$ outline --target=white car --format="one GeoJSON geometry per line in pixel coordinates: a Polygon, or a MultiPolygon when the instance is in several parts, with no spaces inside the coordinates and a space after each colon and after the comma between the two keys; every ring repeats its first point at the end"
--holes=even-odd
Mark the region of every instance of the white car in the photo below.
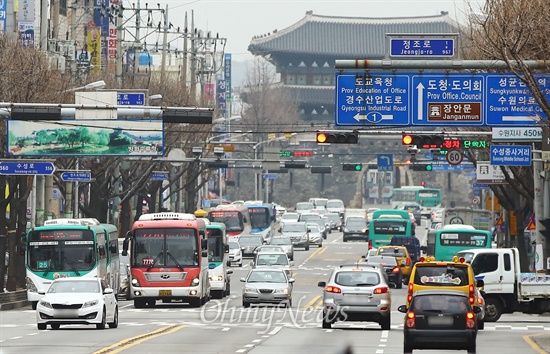
{"type": "Polygon", "coordinates": [[[240,267],[244,266],[243,265],[243,261],[242,252],[240,244],[236,241],[228,241],[229,251],[228,256],[231,263],[231,265],[236,264],[240,267]]]}
{"type": "Polygon", "coordinates": [[[285,223],[286,222],[296,222],[299,220],[300,214],[295,212],[285,212],[281,217],[280,221],[279,221],[281,225],[285,223]]]}
{"type": "Polygon", "coordinates": [[[38,302],[36,310],[37,326],[38,330],[45,330],[48,324],[54,330],[59,329],[60,325],[71,325],[78,324],[80,325],[95,324],[97,329],[104,329],[107,325],[111,328],[118,328],[118,306],[116,296],[112,288],[108,288],[104,280],[96,278],[90,278],[72,277],[70,278],[59,278],[54,281],[49,288],[47,294],[42,292],[43,298],[38,302]]]}

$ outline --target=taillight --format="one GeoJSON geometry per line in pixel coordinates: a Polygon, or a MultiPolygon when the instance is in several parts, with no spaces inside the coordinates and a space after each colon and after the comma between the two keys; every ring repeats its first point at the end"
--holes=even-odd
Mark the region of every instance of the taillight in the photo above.
{"type": "Polygon", "coordinates": [[[468,312],[466,315],[466,327],[469,328],[474,328],[475,326],[475,317],[473,312],[468,312]]]}
{"type": "Polygon", "coordinates": [[[372,240],[369,240],[368,243],[368,250],[371,250],[372,248],[372,240]]]}
{"type": "Polygon", "coordinates": [[[400,268],[396,266],[396,268],[395,266],[392,270],[392,273],[398,273],[400,272],[400,268]]]}
{"type": "Polygon", "coordinates": [[[411,265],[411,259],[410,258],[406,258],[406,265],[409,266],[411,265]]]}
{"type": "Polygon", "coordinates": [[[426,259],[424,257],[420,257],[419,260],[419,262],[424,262],[426,259]]]}
{"type": "Polygon", "coordinates": [[[475,297],[471,296],[470,295],[469,300],[470,304],[474,305],[475,301],[475,297]]]}
{"type": "Polygon", "coordinates": [[[483,305],[483,299],[481,297],[477,297],[477,300],[479,305],[483,305]]]}
{"type": "Polygon", "coordinates": [[[410,304],[411,300],[412,302],[413,292],[414,287],[413,283],[409,283],[408,288],[407,304],[410,304]]]}
{"type": "Polygon", "coordinates": [[[335,293],[341,293],[341,289],[337,287],[331,286],[327,286],[325,289],[326,292],[335,293]]]}
{"type": "Polygon", "coordinates": [[[388,293],[389,289],[388,287],[379,287],[381,288],[377,288],[372,292],[375,294],[379,294],[388,293]]]}
{"type": "Polygon", "coordinates": [[[406,318],[405,326],[408,328],[415,328],[415,313],[411,311],[407,313],[406,318]]]}
{"type": "Polygon", "coordinates": [[[407,303],[408,301],[409,305],[412,300],[412,295],[409,294],[407,297],[407,303]]]}
{"type": "Polygon", "coordinates": [[[424,203],[424,200],[421,200],[418,202],[423,203],[424,203]]]}
{"type": "Polygon", "coordinates": [[[469,300],[470,304],[472,304],[473,305],[475,301],[474,292],[474,287],[473,285],[469,285],[469,300]]]}

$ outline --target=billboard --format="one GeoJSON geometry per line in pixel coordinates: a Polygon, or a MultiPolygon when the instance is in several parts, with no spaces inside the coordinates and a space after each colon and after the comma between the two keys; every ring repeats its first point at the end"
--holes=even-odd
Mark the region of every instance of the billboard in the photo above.
{"type": "Polygon", "coordinates": [[[8,120],[7,156],[25,156],[42,157],[65,156],[163,156],[164,151],[163,142],[163,125],[162,120],[141,120],[137,122],[133,120],[92,120],[34,121],[8,120]]]}
{"type": "Polygon", "coordinates": [[[101,71],[101,46],[100,29],[98,28],[92,27],[87,29],[87,50],[90,54],[90,62],[91,68],[90,73],[95,74],[99,74],[101,71]]]}

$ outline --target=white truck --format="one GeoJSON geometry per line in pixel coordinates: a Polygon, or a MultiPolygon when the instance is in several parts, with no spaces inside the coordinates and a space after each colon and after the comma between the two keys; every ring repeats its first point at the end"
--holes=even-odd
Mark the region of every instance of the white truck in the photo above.
{"type": "Polygon", "coordinates": [[[446,208],[444,212],[443,225],[457,224],[470,225],[479,230],[492,231],[491,228],[493,225],[491,218],[491,211],[479,209],[465,208],[446,208]]]}
{"type": "Polygon", "coordinates": [[[483,295],[485,302],[485,322],[496,322],[503,313],[521,312],[526,313],[539,314],[550,311],[550,275],[535,273],[521,273],[520,268],[519,252],[517,248],[500,248],[498,249],[473,249],[461,251],[457,255],[465,258],[465,261],[471,264],[477,280],[483,280],[483,295]]]}

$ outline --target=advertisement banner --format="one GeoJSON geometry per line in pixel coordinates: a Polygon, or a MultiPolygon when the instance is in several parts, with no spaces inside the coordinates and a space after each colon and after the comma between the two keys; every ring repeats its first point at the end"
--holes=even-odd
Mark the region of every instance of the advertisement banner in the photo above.
{"type": "Polygon", "coordinates": [[[34,24],[35,16],[35,1],[33,0],[19,0],[18,3],[18,13],[17,15],[19,24],[20,23],[29,23],[29,22],[34,24]]]}
{"type": "Polygon", "coordinates": [[[101,71],[101,48],[100,29],[95,27],[91,27],[93,28],[88,28],[87,33],[87,50],[90,54],[90,63],[91,67],[90,74],[99,74],[101,71]]]}
{"type": "Polygon", "coordinates": [[[34,22],[19,22],[18,26],[19,28],[19,34],[21,42],[24,47],[34,47],[34,22]]]}
{"type": "Polygon", "coordinates": [[[0,33],[4,33],[6,30],[6,20],[7,0],[0,0],[0,33]]]}
{"type": "Polygon", "coordinates": [[[226,98],[227,102],[231,102],[231,93],[232,95],[231,88],[231,71],[232,71],[231,67],[232,63],[231,62],[231,57],[232,59],[231,53],[225,53],[224,58],[224,65],[225,63],[224,70],[224,78],[226,81],[226,98]]]}
{"type": "Polygon", "coordinates": [[[53,121],[28,121],[8,120],[8,156],[16,156],[50,157],[55,156],[163,156],[164,149],[163,142],[163,125],[162,120],[120,120],[81,120],[77,122],[73,120],[53,121]]]}
{"type": "Polygon", "coordinates": [[[213,102],[214,100],[215,88],[215,84],[213,83],[205,83],[204,86],[204,92],[203,90],[204,99],[208,101],[209,102],[213,102]]]}
{"type": "Polygon", "coordinates": [[[217,106],[219,113],[220,117],[225,117],[226,111],[226,80],[217,80],[217,90],[216,94],[217,98],[217,106]]]}

